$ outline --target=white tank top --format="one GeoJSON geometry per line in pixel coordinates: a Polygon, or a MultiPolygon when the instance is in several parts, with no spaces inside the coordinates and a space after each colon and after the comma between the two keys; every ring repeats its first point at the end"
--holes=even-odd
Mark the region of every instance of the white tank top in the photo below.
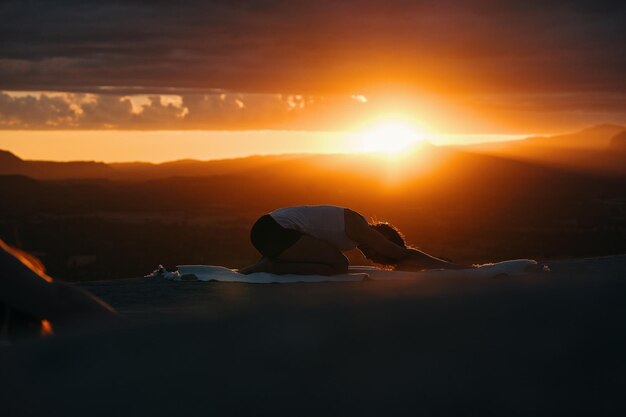
{"type": "Polygon", "coordinates": [[[344,208],[337,206],[322,205],[318,206],[300,206],[281,208],[269,213],[272,218],[284,228],[296,230],[327,242],[336,247],[340,250],[344,251],[356,248],[357,244],[347,237],[345,232],[344,215],[344,208]]]}

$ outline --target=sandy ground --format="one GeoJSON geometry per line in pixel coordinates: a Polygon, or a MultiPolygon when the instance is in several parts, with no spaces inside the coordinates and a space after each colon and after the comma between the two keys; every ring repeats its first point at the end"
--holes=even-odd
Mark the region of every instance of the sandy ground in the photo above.
{"type": "Polygon", "coordinates": [[[79,285],[112,304],[126,319],[118,327],[93,329],[43,340],[26,341],[0,349],[0,416],[57,415],[61,416],[174,415],[363,415],[367,416],[424,415],[536,416],[571,415],[625,415],[626,375],[626,256],[551,262],[552,272],[511,279],[422,279],[417,281],[256,285],[235,283],[169,282],[144,278],[86,283],[79,285]]]}

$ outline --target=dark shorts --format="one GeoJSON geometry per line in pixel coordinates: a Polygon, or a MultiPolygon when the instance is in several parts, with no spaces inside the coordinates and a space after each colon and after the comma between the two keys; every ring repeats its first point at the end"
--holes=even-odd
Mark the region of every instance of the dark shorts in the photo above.
{"type": "Polygon", "coordinates": [[[275,258],[298,241],[303,234],[298,231],[284,228],[268,214],[261,217],[252,227],[250,236],[253,246],[264,256],[268,258],[275,258]]]}

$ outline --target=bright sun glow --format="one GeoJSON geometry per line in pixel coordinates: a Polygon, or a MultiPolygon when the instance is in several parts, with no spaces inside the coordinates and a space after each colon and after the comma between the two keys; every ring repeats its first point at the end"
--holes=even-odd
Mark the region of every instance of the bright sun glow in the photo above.
{"type": "Polygon", "coordinates": [[[424,133],[408,123],[399,121],[386,121],[378,124],[360,134],[359,149],[362,152],[374,152],[397,153],[424,139],[424,133]]]}

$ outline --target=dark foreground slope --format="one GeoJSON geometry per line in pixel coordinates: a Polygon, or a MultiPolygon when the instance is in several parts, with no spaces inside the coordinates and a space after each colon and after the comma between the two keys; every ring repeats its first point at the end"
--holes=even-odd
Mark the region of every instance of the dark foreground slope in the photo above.
{"type": "Polygon", "coordinates": [[[136,279],[81,284],[110,303],[128,318],[127,326],[114,329],[93,329],[93,333],[19,344],[0,350],[0,402],[4,416],[53,415],[65,416],[280,415],[396,416],[401,415],[470,415],[487,416],[624,415],[623,391],[626,381],[626,256],[552,263],[553,273],[506,280],[437,280],[409,282],[373,282],[330,284],[256,285],[213,283],[176,283],[136,279]]]}

